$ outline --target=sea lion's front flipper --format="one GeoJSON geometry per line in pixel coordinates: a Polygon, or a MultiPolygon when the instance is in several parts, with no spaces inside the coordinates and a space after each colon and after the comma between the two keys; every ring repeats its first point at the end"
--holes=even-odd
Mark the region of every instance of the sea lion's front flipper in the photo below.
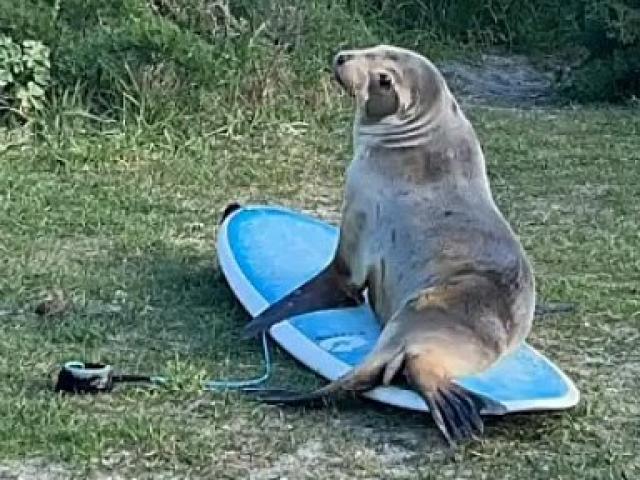
{"type": "Polygon", "coordinates": [[[361,289],[349,284],[349,278],[334,260],[320,273],[269,307],[261,313],[246,326],[243,334],[244,338],[251,338],[267,330],[274,324],[293,316],[319,310],[359,306],[364,300],[361,289]]]}

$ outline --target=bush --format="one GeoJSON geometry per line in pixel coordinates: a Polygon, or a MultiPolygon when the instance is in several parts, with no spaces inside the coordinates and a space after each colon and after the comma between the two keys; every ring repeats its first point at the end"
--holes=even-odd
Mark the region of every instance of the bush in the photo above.
{"type": "MultiPolygon", "coordinates": [[[[37,41],[51,49],[51,81],[43,85],[32,73],[10,84],[5,78],[3,90],[5,106],[24,111],[38,109],[47,85],[52,98],[64,98],[65,92],[74,91],[74,98],[81,97],[91,113],[103,116],[120,116],[134,109],[147,123],[167,117],[168,113],[201,112],[219,126],[228,121],[228,115],[245,115],[252,123],[260,109],[267,104],[295,111],[294,105],[308,100],[318,81],[327,81],[324,73],[334,52],[340,47],[370,45],[381,41],[418,49],[437,58],[439,46],[446,42],[459,50],[463,45],[480,46],[501,45],[528,51],[554,51],[574,38],[592,52],[589,63],[573,77],[570,89],[577,98],[592,99],[604,93],[611,99],[637,90],[638,40],[633,0],[603,2],[599,0],[495,0],[480,2],[473,0],[321,0],[305,2],[294,0],[2,0],[0,11],[0,33],[20,47],[23,56],[26,41],[37,41]]],[[[11,57],[18,55],[14,47],[5,47],[11,57]]]]}
{"type": "Polygon", "coordinates": [[[384,39],[358,19],[352,18],[342,1],[299,2],[295,0],[3,0],[0,10],[0,34],[8,35],[18,42],[26,38],[36,38],[51,47],[51,96],[65,99],[65,92],[74,92],[73,99],[83,98],[90,113],[102,117],[120,117],[133,113],[145,122],[167,121],[181,113],[199,117],[214,129],[233,121],[229,116],[241,117],[252,124],[262,111],[274,115],[284,111],[296,114],[295,106],[309,100],[319,81],[327,81],[326,71],[331,57],[343,38],[345,43],[373,43],[384,39]]]}
{"type": "Polygon", "coordinates": [[[455,44],[463,44],[487,47],[500,45],[519,50],[546,50],[555,49],[560,42],[576,31],[576,19],[579,5],[583,4],[583,0],[567,0],[560,2],[556,0],[490,0],[486,1],[470,0],[411,0],[407,1],[387,0],[351,0],[347,2],[357,11],[364,12],[390,24],[407,38],[411,37],[416,41],[427,38],[438,41],[445,39],[455,44]]]}
{"type": "MultiPolygon", "coordinates": [[[[0,13],[0,33],[12,37],[16,43],[34,37],[51,47],[51,77],[52,95],[62,97],[66,91],[80,92],[86,103],[86,108],[95,115],[120,117],[126,110],[144,116],[144,121],[151,122],[166,116],[167,112],[194,111],[198,109],[202,91],[222,95],[230,90],[229,85],[250,67],[246,50],[251,49],[251,56],[267,63],[268,55],[260,54],[260,42],[255,42],[254,33],[247,28],[215,32],[204,36],[204,20],[199,21],[202,28],[191,28],[187,21],[195,14],[193,9],[175,17],[160,6],[160,0],[68,0],[61,1],[25,0],[4,0],[0,13]]],[[[204,0],[184,0],[173,4],[184,6],[211,3],[204,0]]]]}
{"type": "Polygon", "coordinates": [[[563,87],[564,92],[571,98],[582,101],[619,101],[640,96],[640,2],[636,0],[597,1],[591,0],[583,12],[581,33],[578,38],[580,43],[588,52],[587,58],[573,73],[563,87]]]}
{"type": "Polygon", "coordinates": [[[49,48],[40,42],[31,40],[24,40],[19,44],[14,42],[10,37],[0,36],[0,109],[4,111],[16,112],[23,117],[28,117],[32,112],[42,110],[45,91],[50,81],[50,69],[49,48]]]}

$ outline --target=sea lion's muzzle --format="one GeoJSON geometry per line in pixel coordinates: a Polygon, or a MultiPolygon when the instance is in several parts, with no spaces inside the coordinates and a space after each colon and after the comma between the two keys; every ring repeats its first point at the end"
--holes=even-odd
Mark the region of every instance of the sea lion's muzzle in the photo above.
{"type": "Polygon", "coordinates": [[[352,97],[359,98],[363,103],[366,99],[366,92],[368,84],[368,71],[370,67],[368,63],[358,50],[342,50],[337,53],[333,60],[333,66],[334,76],[336,80],[345,91],[352,97]]]}
{"type": "Polygon", "coordinates": [[[339,67],[343,65],[351,59],[353,58],[353,55],[347,53],[339,52],[336,56],[334,60],[334,65],[335,67],[339,67]]]}
{"type": "Polygon", "coordinates": [[[353,57],[352,55],[340,52],[334,57],[333,64],[333,71],[335,80],[339,83],[342,88],[343,88],[353,96],[353,90],[347,83],[343,77],[344,73],[345,66],[353,57]]]}

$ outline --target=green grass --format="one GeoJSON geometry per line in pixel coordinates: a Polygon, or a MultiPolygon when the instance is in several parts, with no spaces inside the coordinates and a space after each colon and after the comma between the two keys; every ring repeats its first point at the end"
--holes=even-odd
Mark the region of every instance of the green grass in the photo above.
{"type": "MultiPolygon", "coordinates": [[[[431,34],[413,38],[351,12],[340,2],[308,2],[313,7],[292,9],[289,1],[249,3],[233,1],[233,14],[249,18],[228,28],[208,16],[205,1],[156,0],[171,9],[155,14],[143,0],[64,0],[58,17],[45,0],[10,0],[0,12],[0,33],[39,39],[57,47],[48,109],[24,126],[0,127],[0,476],[28,466],[42,479],[45,466],[61,468],[66,476],[116,473],[126,478],[145,473],[208,478],[460,478],[637,478],[640,474],[640,411],[635,396],[640,384],[640,319],[639,286],[640,116],[637,109],[587,108],[522,112],[476,108],[467,111],[482,138],[496,200],[521,236],[534,262],[541,300],[578,303],[577,313],[537,320],[530,340],[575,379],[583,397],[573,410],[489,419],[485,441],[464,446],[450,459],[429,417],[356,400],[321,410],[281,409],[258,404],[238,395],[202,393],[196,387],[203,378],[243,378],[261,373],[260,345],[239,339],[246,316],[227,289],[215,261],[214,244],[219,213],[229,201],[273,202],[304,209],[334,222],[338,218],[344,169],[351,156],[351,107],[331,83],[326,63],[339,44],[402,43],[439,58],[447,52],[431,34]],[[58,363],[76,358],[112,363],[122,370],[171,375],[176,380],[169,389],[123,388],[102,397],[57,397],[51,388],[58,363]],[[32,310],[46,292],[60,287],[73,300],[74,308],[61,317],[39,318],[32,310]]],[[[312,386],[318,380],[277,350],[273,383],[312,386]]]]}
{"type": "MultiPolygon", "coordinates": [[[[25,311],[0,317],[4,329],[0,342],[0,457],[6,459],[44,458],[77,471],[137,472],[145,470],[235,477],[281,471],[293,478],[381,477],[408,478],[415,474],[464,478],[635,478],[640,472],[636,453],[640,445],[636,393],[640,385],[638,285],[640,266],[637,206],[640,199],[640,118],[634,110],[592,109],[529,112],[470,110],[484,145],[496,200],[517,229],[535,263],[541,299],[578,302],[578,313],[537,320],[530,340],[569,373],[583,393],[579,406],[567,412],[518,415],[490,421],[485,441],[460,448],[456,461],[448,458],[429,418],[359,401],[315,412],[262,406],[235,394],[204,394],[195,389],[198,379],[253,376],[260,370],[259,344],[238,340],[246,316],[231,297],[216,265],[213,245],[219,213],[229,199],[275,202],[306,209],[334,219],[339,207],[343,169],[349,158],[349,108],[332,92],[323,115],[308,109],[299,114],[304,124],[273,121],[236,133],[175,132],[155,126],[60,132],[61,143],[54,143],[55,131],[4,151],[0,173],[1,310],[25,311]],[[123,370],[173,374],[179,383],[170,390],[123,388],[107,396],[58,398],[51,390],[51,370],[58,362],[76,358],[109,361],[123,370]],[[43,319],[29,312],[44,290],[60,287],[74,299],[75,309],[63,317],[43,319]]],[[[314,379],[282,354],[277,355],[274,382],[311,384],[314,379]]],[[[5,145],[20,144],[20,130],[4,131],[5,145]]]]}

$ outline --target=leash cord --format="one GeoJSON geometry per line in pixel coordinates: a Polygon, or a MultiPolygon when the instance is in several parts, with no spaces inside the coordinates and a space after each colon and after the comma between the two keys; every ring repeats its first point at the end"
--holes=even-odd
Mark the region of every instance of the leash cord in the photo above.
{"type": "MultiPolygon", "coordinates": [[[[148,382],[159,385],[167,385],[170,381],[170,377],[114,373],[112,366],[101,364],[72,361],[65,364],[59,373],[55,389],[59,391],[75,392],[82,391],[86,392],[109,391],[113,388],[114,382],[148,382]]],[[[272,371],[272,365],[266,332],[262,332],[262,339],[264,373],[259,377],[243,380],[206,380],[201,383],[203,391],[213,391],[236,390],[251,391],[260,390],[255,388],[269,379],[272,371]]]]}
{"type": "MultiPolygon", "coordinates": [[[[266,332],[262,332],[262,339],[264,372],[262,376],[251,379],[243,380],[207,380],[202,382],[202,386],[203,390],[208,391],[240,390],[247,389],[260,385],[265,382],[270,378],[272,370],[272,366],[267,337],[266,332]]],[[[164,384],[168,383],[167,377],[155,376],[149,378],[152,383],[157,384],[164,384]]]]}

